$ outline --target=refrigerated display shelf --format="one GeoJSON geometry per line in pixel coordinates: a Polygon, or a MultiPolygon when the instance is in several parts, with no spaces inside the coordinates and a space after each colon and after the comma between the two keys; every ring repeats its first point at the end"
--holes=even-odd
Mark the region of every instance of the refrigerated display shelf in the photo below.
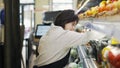
{"type": "Polygon", "coordinates": [[[94,63],[94,58],[88,56],[90,55],[87,54],[87,50],[86,47],[81,45],[82,46],[78,46],[78,53],[80,60],[80,61],[82,64],[83,68],[97,68],[97,66],[95,62],[94,63]]]}

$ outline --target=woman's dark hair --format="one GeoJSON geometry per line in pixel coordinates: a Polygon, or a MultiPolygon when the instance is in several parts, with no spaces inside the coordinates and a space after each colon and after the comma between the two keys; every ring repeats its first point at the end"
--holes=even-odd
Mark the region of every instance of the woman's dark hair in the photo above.
{"type": "Polygon", "coordinates": [[[77,21],[78,23],[78,17],[79,16],[75,15],[74,10],[65,10],[63,11],[57,15],[57,16],[54,22],[54,25],[59,26],[61,26],[63,28],[66,26],[64,25],[70,22],[77,21]]]}

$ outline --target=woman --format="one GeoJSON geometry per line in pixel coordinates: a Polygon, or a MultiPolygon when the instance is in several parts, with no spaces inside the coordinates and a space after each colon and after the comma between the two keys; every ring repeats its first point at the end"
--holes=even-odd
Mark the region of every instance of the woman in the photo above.
{"type": "MultiPolygon", "coordinates": [[[[36,59],[35,61],[35,65],[34,68],[62,68],[68,63],[69,53],[71,47],[87,43],[90,39],[88,39],[88,33],[78,33],[74,31],[75,26],[78,22],[78,16],[74,14],[74,11],[72,10],[65,10],[63,11],[57,16],[55,21],[54,24],[55,25],[52,25],[50,29],[40,40],[38,50],[39,54],[36,59]]],[[[92,39],[96,39],[94,36],[92,39]]]]}

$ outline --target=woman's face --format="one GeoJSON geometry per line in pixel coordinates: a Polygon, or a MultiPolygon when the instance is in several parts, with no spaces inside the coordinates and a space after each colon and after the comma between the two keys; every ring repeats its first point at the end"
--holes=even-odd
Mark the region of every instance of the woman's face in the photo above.
{"type": "Polygon", "coordinates": [[[65,28],[63,29],[73,31],[75,30],[76,23],[77,25],[76,21],[72,21],[74,22],[70,22],[66,24],[65,23],[65,28]]]}

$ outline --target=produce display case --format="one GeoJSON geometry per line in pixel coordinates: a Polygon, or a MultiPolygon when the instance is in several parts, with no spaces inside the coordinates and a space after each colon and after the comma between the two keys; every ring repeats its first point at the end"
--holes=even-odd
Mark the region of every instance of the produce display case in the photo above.
{"type": "MultiPolygon", "coordinates": [[[[100,24],[101,25],[105,28],[103,29],[105,30],[101,31],[98,29],[97,29],[90,27],[90,29],[93,29],[94,31],[94,29],[99,32],[99,31],[109,35],[110,38],[115,37],[120,43],[120,35],[119,37],[120,33],[120,26],[119,28],[120,24],[120,18],[119,20],[120,16],[120,15],[113,15],[115,16],[110,16],[98,18],[87,18],[83,20],[80,21],[80,24],[82,22],[83,23],[87,23],[88,22],[95,26],[98,26],[98,28],[100,24]]],[[[92,67],[97,68],[104,68],[102,67],[111,68],[109,67],[111,66],[113,65],[108,64],[111,65],[109,66],[106,65],[106,62],[101,61],[103,62],[101,64],[98,64],[98,62],[96,62],[96,60],[92,58],[88,58],[88,56],[86,57],[85,51],[85,49],[86,51],[85,46],[79,46],[78,48],[79,52],[80,53],[78,53],[80,57],[84,57],[86,58],[80,58],[84,61],[84,65],[82,66],[86,66],[82,68],[94,68],[92,67]],[[84,56],[81,56],[82,55],[84,56]]],[[[112,50],[114,56],[114,51],[115,53],[116,51],[114,49],[116,48],[117,49],[117,55],[115,55],[114,58],[117,57],[119,57],[120,53],[119,55],[120,51],[120,47],[118,46],[114,46],[114,47],[109,50],[111,51],[112,50]]],[[[102,48],[100,52],[101,54],[102,52],[102,48]]],[[[105,47],[103,49],[107,49],[105,47]]],[[[106,47],[109,46],[108,44],[106,47]]],[[[110,61],[109,58],[108,61],[110,61]]],[[[114,68],[119,68],[117,67],[116,67],[114,68]]],[[[112,61],[114,61],[113,59],[112,61]]],[[[101,56],[102,58],[102,55],[101,56]]],[[[119,60],[118,61],[119,63],[119,60]]]]}
{"type": "Polygon", "coordinates": [[[83,25],[84,27],[85,23],[89,23],[89,25],[90,25],[102,28],[104,30],[99,30],[98,28],[94,28],[90,26],[86,26],[89,28],[87,29],[95,30],[99,32],[105,33],[110,39],[108,39],[112,41],[113,36],[116,40],[117,38],[118,43],[117,44],[113,44],[116,46],[113,46],[112,42],[106,46],[101,49],[99,53],[101,53],[102,60],[101,64],[98,63],[95,57],[94,59],[92,58],[91,58],[87,55],[87,58],[86,56],[86,46],[78,46],[78,51],[79,57],[85,57],[85,58],[81,58],[82,62],[84,61],[83,66],[83,68],[91,68],[91,66],[95,68],[119,68],[120,66],[119,62],[120,62],[119,58],[120,52],[120,35],[119,37],[120,33],[120,26],[119,28],[120,24],[120,0],[105,0],[107,1],[103,1],[98,5],[90,8],[84,12],[79,14],[78,10],[79,12],[80,10],[78,9],[77,13],[78,11],[78,15],[80,19],[79,23],[83,25]],[[116,57],[118,58],[116,61],[116,57]],[[106,57],[106,56],[107,55],[109,56],[106,57]],[[105,56],[105,54],[106,52],[106,54],[105,56]],[[86,57],[87,59],[85,59],[86,57]]]}

